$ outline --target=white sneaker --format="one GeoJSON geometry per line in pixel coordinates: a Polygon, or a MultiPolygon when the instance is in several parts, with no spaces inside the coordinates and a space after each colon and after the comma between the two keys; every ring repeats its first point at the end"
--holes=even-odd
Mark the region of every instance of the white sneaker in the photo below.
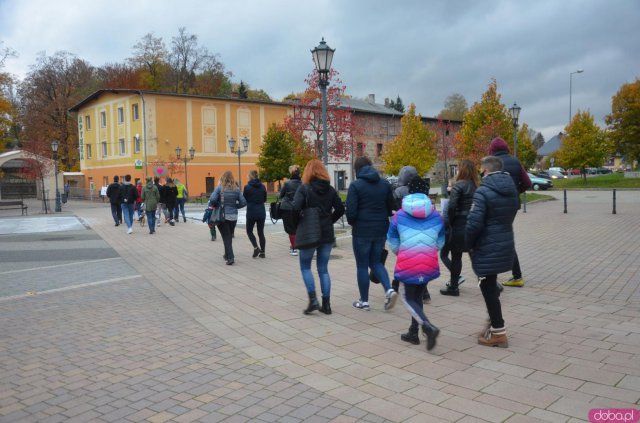
{"type": "Polygon", "coordinates": [[[128,229],[127,233],[130,234],[132,234],[133,230],[132,228],[128,228],[128,229]]]}
{"type": "Polygon", "coordinates": [[[395,305],[397,298],[397,294],[394,289],[389,289],[386,293],[385,297],[384,308],[387,311],[392,309],[395,305]]]}
{"type": "Polygon", "coordinates": [[[361,300],[357,300],[352,303],[352,306],[357,309],[368,311],[370,310],[370,308],[369,303],[361,300]]]}
{"type": "Polygon", "coordinates": [[[293,256],[298,256],[298,250],[291,248],[290,249],[290,255],[293,256]]]}

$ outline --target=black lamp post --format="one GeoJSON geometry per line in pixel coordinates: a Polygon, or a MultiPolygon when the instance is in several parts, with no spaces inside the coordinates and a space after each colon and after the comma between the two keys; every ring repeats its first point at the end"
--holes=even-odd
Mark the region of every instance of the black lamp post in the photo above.
{"type": "Polygon", "coordinates": [[[55,204],[55,212],[61,212],[61,198],[59,190],[58,181],[58,177],[57,154],[59,143],[55,140],[51,143],[52,155],[54,162],[54,173],[56,193],[55,204]]]}
{"type": "Polygon", "coordinates": [[[326,167],[328,164],[328,151],[327,128],[327,88],[329,84],[329,73],[331,68],[331,64],[335,50],[330,48],[323,39],[318,46],[311,50],[313,59],[317,70],[319,74],[319,84],[322,95],[322,111],[323,133],[323,162],[326,167]]]}
{"type": "Polygon", "coordinates": [[[513,106],[510,109],[511,116],[513,121],[514,133],[514,142],[513,155],[516,159],[517,157],[517,136],[518,120],[521,109],[518,105],[514,102],[513,106]]]}
{"type": "Polygon", "coordinates": [[[447,162],[448,156],[448,145],[446,141],[449,134],[449,121],[447,124],[443,124],[442,142],[443,142],[444,167],[444,181],[442,187],[441,194],[443,198],[448,198],[448,166],[447,162]]]}
{"type": "Polygon", "coordinates": [[[582,73],[585,71],[582,69],[577,69],[576,71],[572,72],[570,72],[570,92],[569,111],[569,124],[571,123],[572,117],[572,78],[573,74],[577,74],[582,73]]]}
{"type": "Polygon", "coordinates": [[[230,149],[233,154],[237,154],[238,158],[238,179],[239,187],[242,191],[241,174],[241,155],[248,151],[249,144],[249,140],[246,136],[241,139],[243,149],[239,145],[236,151],[236,141],[232,136],[228,141],[230,149]]]}
{"type": "MultiPolygon", "coordinates": [[[[185,177],[185,186],[187,190],[187,192],[189,192],[188,185],[187,164],[188,160],[193,160],[195,155],[195,149],[193,146],[188,150],[189,154],[189,158],[185,155],[184,159],[185,177]]],[[[182,151],[180,147],[176,147],[176,154],[177,160],[180,160],[181,152],[182,151]]]]}

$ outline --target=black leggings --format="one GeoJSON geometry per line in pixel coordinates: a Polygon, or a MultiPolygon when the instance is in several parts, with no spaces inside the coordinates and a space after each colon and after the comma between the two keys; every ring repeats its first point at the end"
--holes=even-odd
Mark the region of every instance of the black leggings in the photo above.
{"type": "Polygon", "coordinates": [[[217,226],[223,240],[225,253],[225,258],[228,260],[234,260],[234,255],[232,245],[232,235],[236,225],[236,221],[225,220],[224,222],[218,224],[217,226]]]}
{"type": "Polygon", "coordinates": [[[423,325],[428,320],[424,312],[423,300],[423,296],[427,286],[427,283],[418,285],[402,283],[400,287],[400,295],[405,307],[411,313],[411,324],[409,330],[412,333],[416,333],[419,331],[419,327],[423,325]]]}
{"type": "Polygon", "coordinates": [[[264,253],[265,249],[266,242],[264,232],[265,218],[260,219],[247,219],[246,225],[246,229],[247,235],[250,241],[254,248],[258,248],[258,243],[257,245],[256,239],[253,233],[253,228],[257,223],[257,229],[260,246],[260,250],[264,253]]]}
{"type": "Polygon", "coordinates": [[[500,292],[497,285],[497,274],[489,275],[480,278],[480,288],[483,295],[490,319],[492,327],[495,329],[504,328],[504,321],[502,316],[500,299],[499,301],[500,292]]]}

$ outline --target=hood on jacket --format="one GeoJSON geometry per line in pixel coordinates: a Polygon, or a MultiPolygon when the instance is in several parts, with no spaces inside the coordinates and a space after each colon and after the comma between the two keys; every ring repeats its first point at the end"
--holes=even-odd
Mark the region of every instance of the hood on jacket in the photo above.
{"type": "Polygon", "coordinates": [[[483,177],[481,185],[485,186],[495,192],[502,196],[518,196],[518,192],[512,178],[508,173],[504,172],[493,172],[483,177]]]}
{"type": "Polygon", "coordinates": [[[330,190],[331,186],[329,181],[316,179],[311,181],[310,185],[314,192],[315,193],[319,195],[324,195],[330,190]]]}
{"type": "Polygon", "coordinates": [[[378,171],[372,166],[364,166],[357,175],[357,178],[360,179],[366,180],[368,182],[372,183],[376,183],[380,180],[380,176],[378,171]]]}
{"type": "Polygon", "coordinates": [[[427,195],[422,193],[417,193],[413,194],[410,194],[404,197],[402,201],[402,209],[407,213],[412,216],[416,218],[426,218],[434,211],[434,207],[431,201],[427,195]]]}
{"type": "Polygon", "coordinates": [[[416,176],[417,176],[417,170],[412,166],[404,166],[400,171],[398,177],[397,184],[398,188],[400,186],[404,186],[408,185],[412,178],[416,176]]]}
{"type": "Polygon", "coordinates": [[[508,153],[509,149],[509,147],[506,141],[499,137],[495,137],[491,142],[489,151],[490,155],[496,155],[497,152],[503,151],[508,153]]]}
{"type": "Polygon", "coordinates": [[[261,182],[259,178],[255,178],[257,179],[251,179],[248,183],[248,185],[251,185],[253,187],[259,187],[261,184],[261,182]]]}
{"type": "Polygon", "coordinates": [[[153,181],[150,181],[146,183],[146,187],[150,189],[154,186],[154,185],[153,181]]]}

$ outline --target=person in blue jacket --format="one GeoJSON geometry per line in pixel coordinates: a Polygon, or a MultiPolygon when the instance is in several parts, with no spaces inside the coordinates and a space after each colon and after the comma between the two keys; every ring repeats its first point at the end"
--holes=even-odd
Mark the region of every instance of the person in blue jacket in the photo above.
{"type": "Polygon", "coordinates": [[[246,225],[246,229],[247,235],[254,249],[252,257],[256,257],[265,258],[265,252],[266,240],[264,234],[264,228],[266,217],[265,203],[267,199],[267,192],[265,187],[260,181],[257,170],[251,170],[249,173],[249,182],[244,188],[243,194],[247,202],[246,225]],[[257,225],[257,230],[259,242],[259,247],[252,229],[257,225]]]}

